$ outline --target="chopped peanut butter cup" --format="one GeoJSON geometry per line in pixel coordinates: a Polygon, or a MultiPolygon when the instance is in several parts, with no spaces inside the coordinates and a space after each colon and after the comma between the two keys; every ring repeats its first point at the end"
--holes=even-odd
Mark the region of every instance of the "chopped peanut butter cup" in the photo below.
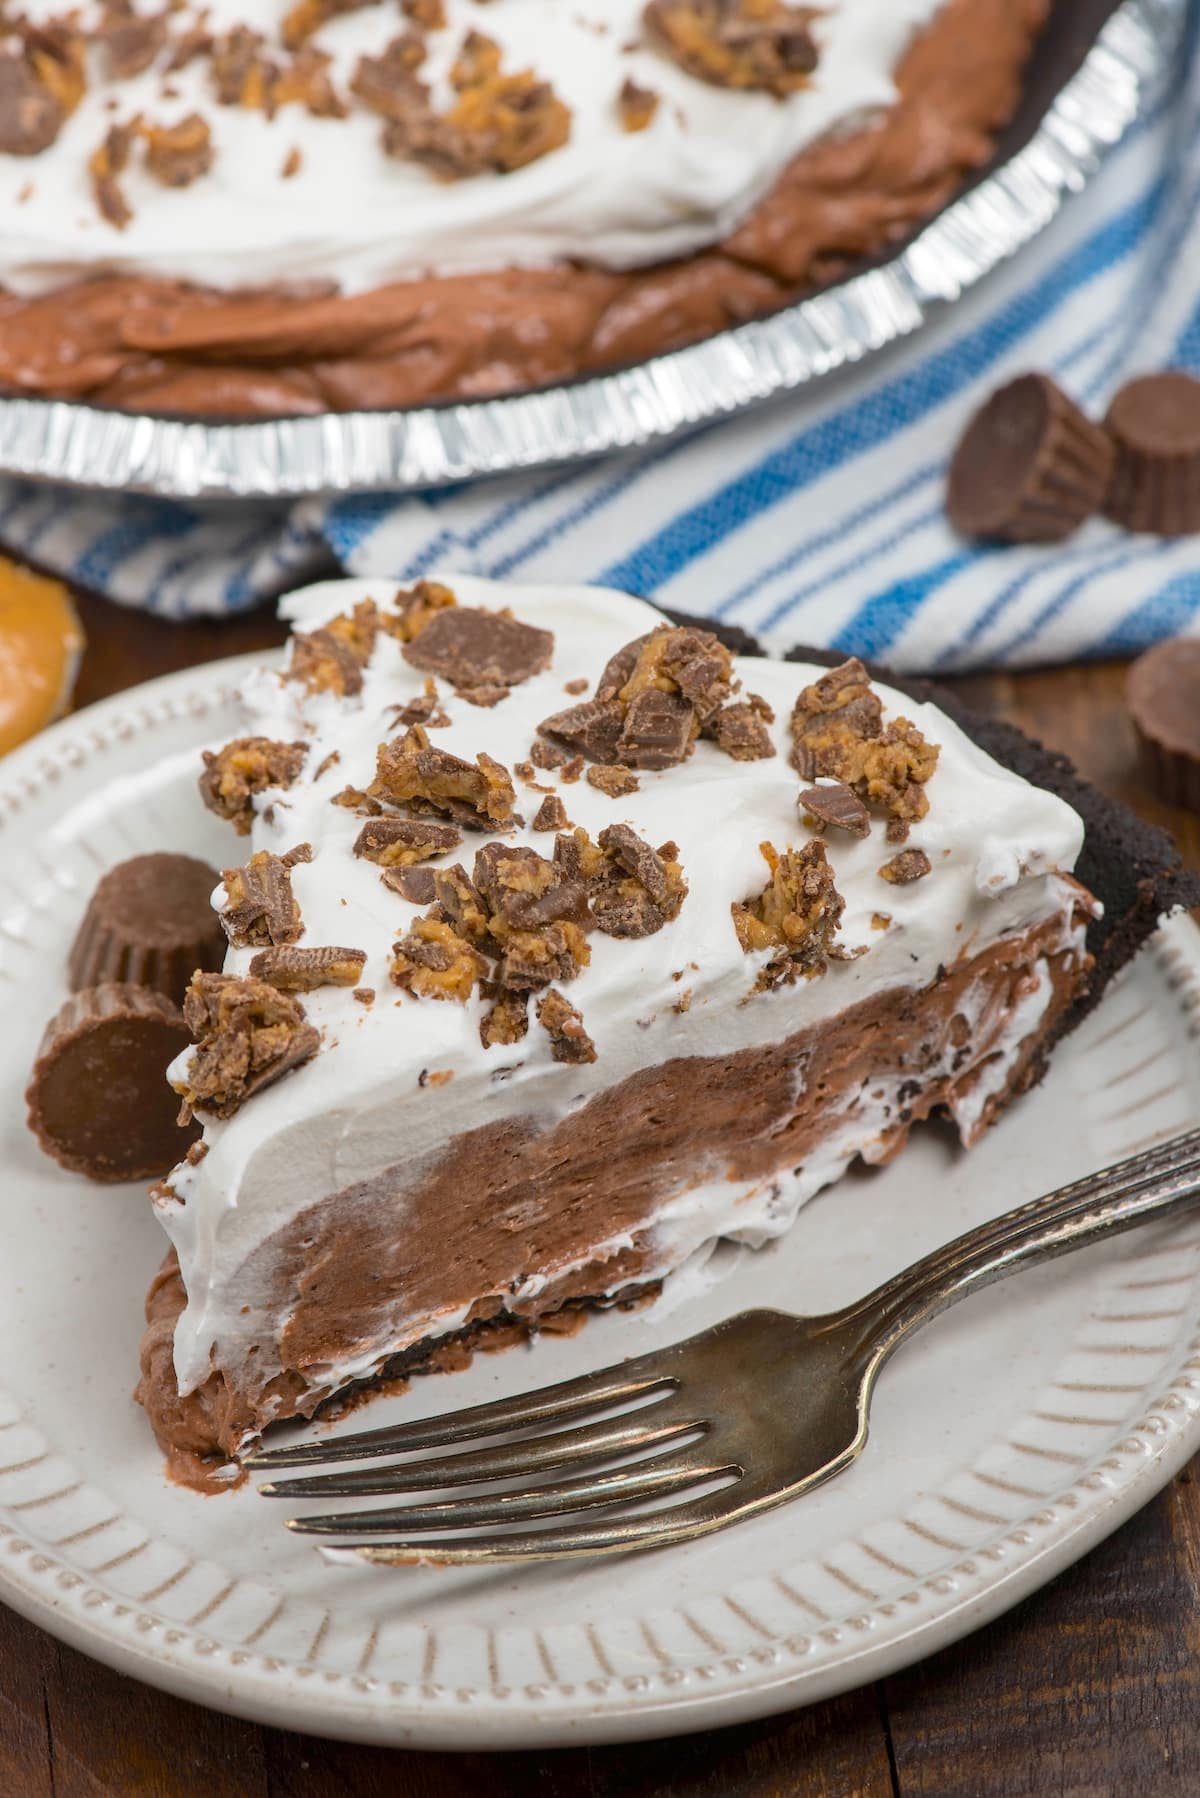
{"type": "Polygon", "coordinates": [[[62,1007],[45,1031],[26,1093],[29,1126],[45,1152],[65,1168],[102,1183],[152,1178],[168,1172],[198,1135],[198,1129],[179,1127],[177,1098],[167,1081],[167,1067],[189,1045],[189,1034],[179,1008],[161,994],[135,984],[107,982],[77,993],[62,1007]]]}
{"type": "Polygon", "coordinates": [[[1025,374],[994,393],[970,422],[954,453],[949,472],[946,505],[949,520],[963,535],[1013,542],[1057,542],[1067,537],[1102,505],[1114,465],[1114,450],[1106,431],[1092,423],[1047,375],[1025,374]]]}
{"type": "Polygon", "coordinates": [[[74,992],[106,982],[132,983],[155,990],[180,1005],[194,971],[219,969],[226,949],[225,937],[210,901],[219,878],[214,868],[190,856],[154,852],[120,863],[103,876],[94,892],[71,949],[68,966],[70,986],[74,992]]]}
{"type": "Polygon", "coordinates": [[[1118,391],[1104,420],[1115,449],[1115,466],[1104,504],[1107,515],[1128,530],[1175,537],[1200,532],[1200,381],[1180,371],[1167,371],[1133,380],[1118,391]]]}

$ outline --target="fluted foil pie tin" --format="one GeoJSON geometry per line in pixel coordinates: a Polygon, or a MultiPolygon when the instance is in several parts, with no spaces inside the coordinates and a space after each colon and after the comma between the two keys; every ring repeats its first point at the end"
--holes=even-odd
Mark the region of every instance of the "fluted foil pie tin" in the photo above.
{"type": "Polygon", "coordinates": [[[1057,91],[1023,145],[928,224],[894,257],[769,317],[611,374],[505,398],[397,411],[357,412],[239,423],[213,423],[116,412],[66,402],[19,398],[0,400],[0,473],[106,491],[132,491],[179,499],[279,498],[360,491],[432,488],[467,479],[580,460],[650,443],[813,382],[917,330],[937,308],[954,300],[1046,227],[1138,117],[1165,76],[1182,36],[1189,0],[1124,0],[1113,8],[1083,0],[1059,0],[1056,16],[1030,73],[1026,103],[1035,104],[1058,68],[1075,66],[1079,33],[1107,12],[1084,59],[1057,91]]]}

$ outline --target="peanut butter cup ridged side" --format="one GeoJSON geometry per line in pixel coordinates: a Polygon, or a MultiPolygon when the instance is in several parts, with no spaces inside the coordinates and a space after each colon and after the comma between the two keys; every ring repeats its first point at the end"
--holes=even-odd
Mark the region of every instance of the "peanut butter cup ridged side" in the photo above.
{"type": "Polygon", "coordinates": [[[180,854],[154,853],[136,857],[112,868],[98,883],[73,943],[67,968],[72,991],[114,981],[144,986],[180,1005],[195,970],[212,971],[221,968],[227,944],[210,899],[220,880],[217,872],[201,860],[180,854]]]}
{"type": "Polygon", "coordinates": [[[101,1183],[147,1179],[167,1172],[196,1138],[199,1127],[178,1125],[179,1101],[166,1079],[167,1065],[191,1043],[180,1009],[160,994],[129,983],[105,983],[74,994],[52,1019],[43,1036],[26,1093],[29,1126],[43,1150],[63,1167],[101,1183]]]}
{"type": "Polygon", "coordinates": [[[1168,802],[1200,814],[1200,638],[1173,638],[1154,645],[1134,662],[1127,677],[1127,700],[1147,778],[1157,794],[1168,802]]]}
{"type": "Polygon", "coordinates": [[[1104,509],[1109,517],[1129,530],[1170,537],[1200,533],[1200,381],[1183,372],[1170,370],[1129,381],[1113,398],[1105,423],[1115,448],[1115,466],[1104,509]]]}
{"type": "Polygon", "coordinates": [[[1022,376],[996,391],[971,421],[957,447],[950,468],[946,505],[951,524],[966,536],[1012,542],[1056,542],[1064,539],[1101,508],[1112,475],[1115,452],[1105,430],[1091,422],[1049,376],[1034,373],[1022,376]]]}

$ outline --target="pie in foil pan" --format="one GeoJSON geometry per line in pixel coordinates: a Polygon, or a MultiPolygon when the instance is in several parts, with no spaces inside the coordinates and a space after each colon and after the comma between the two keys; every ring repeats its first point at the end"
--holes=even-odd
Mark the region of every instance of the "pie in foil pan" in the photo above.
{"type": "Polygon", "coordinates": [[[388,411],[354,411],[229,423],[110,410],[66,401],[19,397],[0,399],[0,473],[98,490],[139,492],[177,499],[279,498],[360,491],[432,488],[468,479],[570,462],[651,443],[808,384],[915,331],[940,307],[953,301],[1046,227],[1148,104],[1171,64],[1186,22],[1186,0],[1057,0],[1027,73],[1022,101],[986,169],[902,247],[780,311],[636,365],[512,396],[388,411]]]}

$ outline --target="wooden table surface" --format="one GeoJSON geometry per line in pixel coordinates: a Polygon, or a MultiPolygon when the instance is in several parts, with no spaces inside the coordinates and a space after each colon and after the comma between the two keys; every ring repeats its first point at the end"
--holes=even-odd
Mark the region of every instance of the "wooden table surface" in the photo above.
{"type": "MultiPolygon", "coordinates": [[[[206,1712],[110,1672],[0,1608],[0,1798],[292,1798],[649,1798],[1019,1798],[1156,1798],[1159,1793],[1200,1793],[1200,1460],[1090,1557],[990,1627],[908,1672],[819,1707],[715,1733],[636,1746],[494,1756],[403,1753],[309,1739],[206,1712]]],[[[1122,699],[1122,668],[1109,664],[1019,675],[975,677],[958,683],[966,698],[1011,718],[1073,756],[1088,778],[1176,832],[1190,861],[1200,868],[1200,822],[1157,804],[1141,785],[1122,699]]],[[[82,602],[90,645],[77,696],[81,704],[168,670],[281,641],[282,633],[269,612],[225,624],[177,626],[122,612],[102,601],[82,602]]]]}

